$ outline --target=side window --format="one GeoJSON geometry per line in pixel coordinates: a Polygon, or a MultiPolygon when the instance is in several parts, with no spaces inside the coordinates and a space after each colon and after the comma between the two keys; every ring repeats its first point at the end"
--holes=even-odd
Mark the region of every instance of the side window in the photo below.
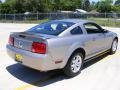
{"type": "Polygon", "coordinates": [[[86,23],[88,24],[84,24],[84,26],[88,34],[89,34],[102,33],[103,32],[101,28],[95,24],[93,23],[86,23]]]}
{"type": "Polygon", "coordinates": [[[75,28],[71,30],[71,34],[75,35],[78,34],[83,34],[83,33],[80,27],[78,26],[76,27],[75,28]]]}

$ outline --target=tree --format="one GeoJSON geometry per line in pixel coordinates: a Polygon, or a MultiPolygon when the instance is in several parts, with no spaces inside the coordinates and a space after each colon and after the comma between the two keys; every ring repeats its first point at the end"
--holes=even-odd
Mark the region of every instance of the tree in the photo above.
{"type": "Polygon", "coordinates": [[[61,10],[72,10],[74,11],[76,9],[81,8],[82,4],[82,1],[84,0],[65,0],[67,1],[63,0],[7,0],[2,4],[6,4],[10,6],[8,6],[12,11],[12,13],[19,13],[30,12],[34,13],[39,12],[51,12],[61,10]]]}
{"type": "Polygon", "coordinates": [[[100,1],[97,6],[97,11],[101,12],[102,13],[106,13],[104,12],[109,13],[111,10],[112,4],[111,6],[112,0],[103,0],[105,1],[100,1]]]}
{"type": "Polygon", "coordinates": [[[63,9],[66,10],[75,10],[75,6],[73,1],[71,0],[67,0],[66,3],[64,3],[63,9]]]}
{"type": "Polygon", "coordinates": [[[120,5],[115,5],[117,6],[112,6],[112,11],[119,13],[120,13],[120,5]]]}
{"type": "Polygon", "coordinates": [[[37,12],[38,0],[25,0],[24,4],[25,12],[37,12]]]}
{"type": "Polygon", "coordinates": [[[120,0],[117,0],[114,5],[120,5],[120,0]]]}
{"type": "Polygon", "coordinates": [[[34,13],[41,12],[48,12],[52,11],[51,4],[50,5],[50,0],[6,0],[5,4],[6,3],[8,3],[11,7],[14,12],[15,13],[19,13],[30,12],[34,13]]]}
{"type": "Polygon", "coordinates": [[[4,3],[0,4],[0,13],[4,14],[8,13],[12,13],[12,10],[9,4],[7,3],[2,4],[4,3]]]}
{"type": "Polygon", "coordinates": [[[52,7],[53,12],[54,11],[61,10],[63,9],[64,4],[63,0],[53,0],[51,1],[52,7]]]}
{"type": "Polygon", "coordinates": [[[83,0],[74,0],[73,3],[74,1],[75,9],[77,9],[82,8],[82,4],[83,0]]]}
{"type": "Polygon", "coordinates": [[[113,2],[113,0],[103,0],[106,2],[110,4],[114,3],[113,2]]]}
{"type": "Polygon", "coordinates": [[[82,5],[84,10],[89,11],[90,9],[90,1],[88,0],[84,0],[82,5]]]}
{"type": "Polygon", "coordinates": [[[14,0],[13,3],[12,1],[10,5],[14,13],[24,13],[25,11],[24,4],[25,0],[14,0]]]}
{"type": "Polygon", "coordinates": [[[90,4],[90,9],[93,10],[97,9],[96,8],[96,2],[92,1],[91,6],[90,4]]]}
{"type": "Polygon", "coordinates": [[[71,10],[69,11],[74,10],[78,8],[81,8],[82,0],[65,0],[67,1],[63,0],[52,0],[52,4],[53,8],[54,11],[61,10],[71,10]]]}
{"type": "Polygon", "coordinates": [[[6,0],[6,2],[2,4],[8,3],[6,4],[10,4],[9,5],[12,10],[12,13],[24,13],[25,11],[24,4],[25,0],[6,0]]]}

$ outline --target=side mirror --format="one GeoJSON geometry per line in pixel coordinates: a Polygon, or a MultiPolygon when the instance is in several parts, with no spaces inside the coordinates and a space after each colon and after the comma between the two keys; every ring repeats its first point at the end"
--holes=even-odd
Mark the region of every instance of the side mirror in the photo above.
{"type": "Polygon", "coordinates": [[[104,29],[103,28],[103,33],[107,33],[109,31],[104,29]]]}

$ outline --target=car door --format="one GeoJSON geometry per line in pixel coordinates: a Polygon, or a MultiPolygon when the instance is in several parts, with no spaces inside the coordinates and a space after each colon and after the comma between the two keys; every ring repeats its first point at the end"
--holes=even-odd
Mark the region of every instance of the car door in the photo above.
{"type": "Polygon", "coordinates": [[[100,52],[104,51],[105,47],[105,36],[103,32],[103,29],[96,24],[94,23],[85,23],[84,26],[85,29],[87,34],[86,35],[85,43],[87,51],[87,56],[90,57],[88,56],[94,55],[100,52]]]}
{"type": "Polygon", "coordinates": [[[105,42],[105,48],[106,50],[110,49],[113,41],[113,34],[111,32],[104,30],[105,40],[104,38],[105,42]]]}

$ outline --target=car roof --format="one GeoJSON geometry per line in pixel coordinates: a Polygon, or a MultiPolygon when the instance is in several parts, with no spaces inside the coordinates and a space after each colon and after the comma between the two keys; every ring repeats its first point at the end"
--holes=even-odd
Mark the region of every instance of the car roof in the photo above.
{"type": "Polygon", "coordinates": [[[61,20],[54,20],[56,21],[60,21],[67,22],[76,23],[81,23],[82,24],[92,22],[94,21],[80,19],[63,19],[61,20]]]}

